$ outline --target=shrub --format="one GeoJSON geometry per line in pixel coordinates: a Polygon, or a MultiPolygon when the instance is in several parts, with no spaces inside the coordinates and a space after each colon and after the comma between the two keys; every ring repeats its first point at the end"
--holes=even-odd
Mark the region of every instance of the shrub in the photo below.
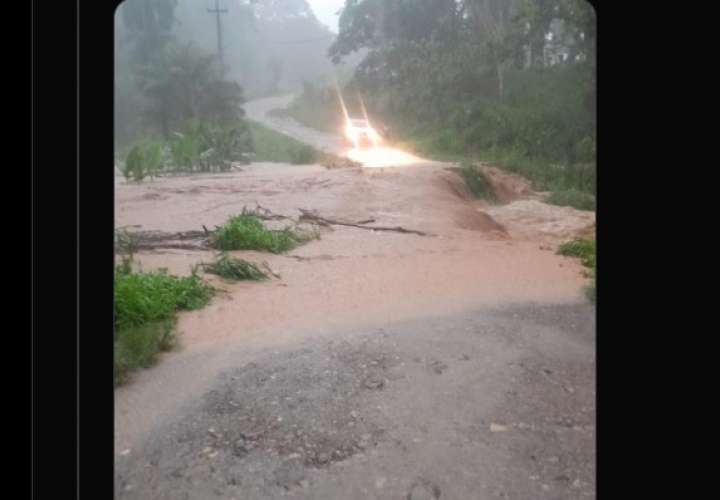
{"type": "Polygon", "coordinates": [[[154,141],[150,141],[137,144],[131,148],[125,160],[123,172],[126,179],[141,182],[146,176],[155,176],[162,166],[162,144],[154,141]]]}
{"type": "Polygon", "coordinates": [[[244,212],[239,215],[230,217],[225,224],[217,228],[213,235],[213,244],[217,249],[225,251],[236,250],[255,250],[268,251],[272,253],[281,253],[291,249],[306,241],[306,238],[287,227],[281,230],[270,230],[264,227],[262,223],[255,215],[244,212]]]}
{"type": "Polygon", "coordinates": [[[595,268],[596,248],[595,240],[583,239],[576,239],[571,241],[561,244],[558,250],[558,254],[566,256],[577,257],[581,259],[581,263],[586,267],[595,268]]]}
{"type": "Polygon", "coordinates": [[[128,259],[115,271],[115,288],[114,292],[115,304],[114,367],[116,384],[124,382],[129,372],[135,369],[150,366],[154,361],[158,352],[169,349],[173,345],[174,339],[172,332],[176,311],[197,309],[207,305],[215,290],[194,274],[188,277],[180,277],[169,275],[164,271],[145,273],[133,273],[130,268],[128,259]]]}
{"type": "Polygon", "coordinates": [[[461,174],[469,190],[475,198],[491,200],[495,200],[495,194],[489,181],[483,172],[470,162],[463,162],[461,165],[461,174]]]}
{"type": "Polygon", "coordinates": [[[124,272],[122,270],[115,273],[115,327],[120,330],[127,327],[143,325],[172,318],[176,310],[191,310],[200,308],[206,305],[213,295],[213,289],[194,274],[187,277],[181,277],[170,275],[165,271],[142,273],[124,272]]]}
{"type": "Polygon", "coordinates": [[[239,122],[232,126],[221,127],[197,121],[186,122],[182,132],[174,132],[169,142],[169,148],[173,169],[177,171],[228,171],[231,167],[233,162],[241,162],[246,163],[248,154],[253,151],[252,137],[246,122],[239,122]]]}

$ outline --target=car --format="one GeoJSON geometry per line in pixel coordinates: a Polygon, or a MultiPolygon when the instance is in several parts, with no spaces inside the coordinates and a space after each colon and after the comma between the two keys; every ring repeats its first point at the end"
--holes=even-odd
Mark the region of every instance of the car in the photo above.
{"type": "Polygon", "coordinates": [[[345,129],[345,137],[353,144],[356,149],[367,146],[377,147],[381,140],[381,136],[377,132],[370,124],[367,119],[348,118],[345,129]]]}

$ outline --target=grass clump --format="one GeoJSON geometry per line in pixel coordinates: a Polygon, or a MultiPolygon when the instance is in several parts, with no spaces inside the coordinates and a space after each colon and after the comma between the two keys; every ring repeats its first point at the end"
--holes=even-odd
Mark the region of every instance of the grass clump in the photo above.
{"type": "Polygon", "coordinates": [[[478,168],[470,162],[462,162],[460,168],[460,172],[464,180],[466,185],[475,198],[480,199],[495,201],[495,194],[491,185],[486,175],[478,168]]]}
{"type": "Polygon", "coordinates": [[[217,228],[213,235],[213,245],[220,251],[245,250],[255,250],[266,251],[277,254],[290,250],[310,239],[294,231],[290,226],[280,230],[268,230],[257,217],[251,213],[243,212],[242,214],[230,217],[225,224],[217,228]]]}
{"type": "Polygon", "coordinates": [[[290,163],[298,165],[303,164],[312,164],[318,162],[322,155],[319,151],[310,146],[281,133],[275,131],[255,122],[250,122],[249,124],[255,151],[253,161],[260,162],[275,162],[290,163]]]}
{"type": "Polygon", "coordinates": [[[132,272],[129,265],[125,264],[116,268],[114,297],[115,301],[115,337],[114,341],[115,357],[115,383],[119,384],[125,381],[129,373],[135,369],[148,367],[154,362],[158,353],[170,349],[175,341],[172,332],[176,311],[198,309],[206,305],[214,294],[214,289],[202,281],[196,274],[186,277],[171,276],[164,270],[153,272],[132,272]]]}
{"type": "Polygon", "coordinates": [[[592,194],[573,189],[561,191],[555,191],[545,199],[545,202],[559,206],[569,206],[581,210],[585,210],[594,211],[596,208],[596,199],[592,194]]]}
{"type": "Polygon", "coordinates": [[[217,275],[223,278],[233,281],[250,280],[257,281],[264,280],[268,278],[267,274],[258,268],[256,264],[240,259],[230,257],[223,253],[212,263],[203,265],[205,272],[217,275]]]}
{"type": "Polygon", "coordinates": [[[134,326],[141,326],[148,323],[165,320],[172,317],[177,310],[192,310],[201,308],[209,302],[213,294],[213,289],[194,274],[186,277],[181,277],[170,275],[164,270],[153,272],[131,272],[117,271],[115,277],[115,324],[118,329],[134,326]]]}
{"type": "Polygon", "coordinates": [[[583,265],[589,268],[594,268],[596,259],[596,244],[595,240],[585,239],[580,238],[561,244],[557,252],[561,255],[580,258],[583,265]]]}
{"type": "Polygon", "coordinates": [[[594,304],[596,300],[596,244],[595,240],[583,239],[577,239],[564,243],[559,247],[558,252],[561,255],[580,258],[583,265],[589,269],[586,274],[591,280],[589,284],[585,287],[585,292],[588,299],[594,304]]]}
{"type": "Polygon", "coordinates": [[[119,331],[114,344],[114,376],[115,384],[119,385],[127,381],[128,377],[131,372],[140,368],[148,368],[155,363],[158,353],[169,350],[175,345],[175,338],[172,332],[175,323],[174,318],[145,324],[141,326],[129,327],[119,331]]]}

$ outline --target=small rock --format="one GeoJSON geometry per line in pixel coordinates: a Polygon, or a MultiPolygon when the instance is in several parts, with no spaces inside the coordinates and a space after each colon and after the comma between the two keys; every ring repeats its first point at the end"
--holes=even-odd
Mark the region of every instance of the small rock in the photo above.
{"type": "Polygon", "coordinates": [[[369,389],[380,389],[384,386],[384,382],[385,383],[383,379],[378,377],[370,377],[364,381],[364,386],[369,389]]]}
{"type": "Polygon", "coordinates": [[[572,486],[573,488],[577,488],[581,487],[581,481],[578,479],[577,479],[573,481],[572,486]]]}
{"type": "Polygon", "coordinates": [[[129,454],[130,453],[130,449],[125,449],[127,450],[123,450],[120,454],[121,456],[125,456],[129,454]]]}
{"type": "Polygon", "coordinates": [[[437,359],[430,364],[430,367],[435,374],[442,374],[448,367],[447,365],[437,359]]]}
{"type": "Polygon", "coordinates": [[[508,427],[504,425],[494,423],[490,423],[490,431],[493,432],[504,432],[508,430],[508,427]]]}

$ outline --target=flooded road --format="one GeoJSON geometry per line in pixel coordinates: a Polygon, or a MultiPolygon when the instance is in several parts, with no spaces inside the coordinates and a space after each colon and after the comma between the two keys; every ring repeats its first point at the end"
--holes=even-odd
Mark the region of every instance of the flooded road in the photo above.
{"type": "MultiPolygon", "coordinates": [[[[353,493],[343,498],[404,498],[412,488],[442,488],[444,498],[494,498],[497,491],[515,491],[531,498],[575,498],[592,495],[594,396],[594,308],[584,304],[582,267],[574,260],[554,254],[558,243],[593,226],[594,214],[551,207],[530,198],[492,207],[471,199],[450,164],[413,159],[379,168],[325,168],[319,165],[252,164],[231,173],[160,178],[137,185],[116,178],[116,225],[145,230],[186,231],[222,224],[227,217],[259,204],[277,214],[298,217],[299,209],[314,210],[324,217],[353,221],[375,219],[375,224],[424,231],[431,236],[373,231],[341,226],[323,229],[319,238],[284,255],[232,252],[248,260],[267,263],[279,277],[264,283],[231,284],[209,277],[222,291],[206,309],[181,314],[177,327],[181,350],[166,354],[156,367],[138,373],[129,385],[116,389],[116,452],[120,469],[118,486],[124,498],[333,498],[347,486],[353,493]],[[239,456],[205,441],[209,427],[224,426],[232,433],[231,421],[220,415],[289,418],[296,427],[282,428],[261,447],[239,456]],[[573,452],[549,423],[522,422],[544,430],[515,433],[498,449],[484,432],[490,418],[553,419],[559,411],[582,419],[573,452]],[[532,465],[515,455],[535,445],[554,450],[576,476],[561,486],[526,478],[518,491],[505,483],[532,465]],[[376,382],[388,392],[356,393],[368,376],[362,367],[383,358],[383,351],[407,364],[396,373],[404,383],[376,382]],[[379,331],[395,332],[381,338],[382,347],[363,362],[334,365],[322,353],[356,360],[366,339],[375,339],[379,331]],[[478,466],[476,473],[454,469],[453,448],[444,448],[438,442],[464,442],[454,429],[461,429],[470,444],[459,455],[478,466]],[[527,378],[517,364],[521,362],[535,370],[550,369],[572,394],[527,378]],[[317,391],[298,381],[263,392],[261,379],[282,373],[291,379],[317,385],[317,391]],[[387,419],[403,418],[417,427],[407,434],[393,434],[387,419]],[[435,361],[457,375],[421,378],[435,361]],[[304,428],[316,452],[286,436],[304,428]],[[293,393],[307,399],[296,412],[281,401],[293,393]],[[343,426],[364,416],[368,424],[357,435],[343,426]],[[158,433],[188,438],[171,446],[158,440],[158,433]],[[221,411],[209,401],[239,401],[239,407],[221,411]],[[506,393],[526,394],[529,407],[520,407],[506,393]],[[256,366],[259,378],[243,379],[244,366],[256,366]],[[430,384],[430,403],[419,404],[424,384],[430,384]],[[476,497],[464,495],[482,482],[488,489],[476,497]],[[455,362],[472,351],[479,365],[455,362]],[[505,471],[480,457],[483,453],[495,456],[505,471]],[[377,445],[354,446],[368,433],[377,445]],[[308,428],[313,418],[324,424],[322,432],[308,428]],[[381,415],[369,414],[371,404],[387,410],[381,415]],[[373,448],[385,459],[367,458],[373,448]],[[353,404],[330,403],[346,396],[353,404]],[[343,460],[323,459],[338,451],[343,460]],[[335,347],[334,342],[350,342],[350,348],[335,347]],[[244,397],[253,401],[252,409],[242,405],[244,397]],[[346,432],[348,440],[329,438],[346,432]],[[474,388],[469,381],[487,377],[474,388]],[[476,328],[479,334],[468,337],[465,332],[476,328]],[[268,469],[253,479],[253,470],[268,469]],[[411,370],[416,357],[420,373],[411,370]],[[196,458],[210,445],[206,458],[196,458]],[[330,393],[319,389],[327,381],[330,393]],[[227,382],[241,376],[239,384],[227,382]]],[[[289,98],[273,98],[247,103],[247,116],[325,151],[348,154],[339,137],[310,130],[288,119],[267,116],[267,111],[283,106],[289,98]]],[[[211,252],[169,250],[139,253],[135,258],[143,270],[164,267],[177,274],[189,273],[192,265],[212,258],[211,252]]],[[[528,472],[527,478],[557,472],[552,466],[543,473],[528,472]]]]}

